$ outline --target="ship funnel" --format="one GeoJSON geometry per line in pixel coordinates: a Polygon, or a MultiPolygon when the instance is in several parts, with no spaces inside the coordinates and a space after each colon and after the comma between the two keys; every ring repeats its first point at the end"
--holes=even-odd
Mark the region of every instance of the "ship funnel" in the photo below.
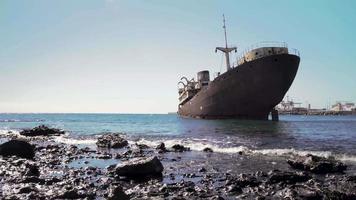
{"type": "Polygon", "coordinates": [[[198,82],[201,86],[205,86],[209,84],[210,80],[210,78],[209,71],[207,70],[203,70],[205,71],[201,71],[197,73],[197,78],[198,82]]]}

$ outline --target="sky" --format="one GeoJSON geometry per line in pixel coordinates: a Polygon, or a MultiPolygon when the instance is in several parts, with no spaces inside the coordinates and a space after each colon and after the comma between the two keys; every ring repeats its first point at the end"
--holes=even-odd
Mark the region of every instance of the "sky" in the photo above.
{"type": "Polygon", "coordinates": [[[228,40],[230,45],[238,46],[239,53],[251,45],[263,41],[281,41],[300,51],[301,61],[297,75],[287,95],[295,100],[304,104],[310,103],[313,108],[323,108],[337,101],[356,101],[356,1],[348,0],[338,1],[312,0],[250,0],[176,0],[56,0],[0,0],[0,112],[93,113],[164,113],[176,111],[178,102],[177,83],[181,76],[195,77],[198,71],[208,69],[212,73],[225,70],[221,53],[214,53],[215,47],[223,45],[222,14],[227,17],[228,40]]]}

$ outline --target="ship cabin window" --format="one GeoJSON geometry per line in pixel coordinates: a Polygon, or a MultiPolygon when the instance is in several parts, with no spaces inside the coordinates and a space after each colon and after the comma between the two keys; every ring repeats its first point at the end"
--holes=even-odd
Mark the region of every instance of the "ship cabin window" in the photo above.
{"type": "Polygon", "coordinates": [[[268,53],[271,54],[271,50],[268,50],[268,53]]]}
{"type": "Polygon", "coordinates": [[[207,83],[202,83],[202,86],[207,86],[209,84],[207,83]]]}
{"type": "Polygon", "coordinates": [[[255,54],[257,57],[258,53],[258,52],[256,52],[255,54]]]}

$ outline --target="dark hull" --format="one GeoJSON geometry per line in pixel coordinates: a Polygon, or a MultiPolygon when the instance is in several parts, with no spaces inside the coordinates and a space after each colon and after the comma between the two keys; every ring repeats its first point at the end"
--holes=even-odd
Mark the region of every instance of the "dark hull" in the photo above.
{"type": "Polygon", "coordinates": [[[213,119],[226,118],[254,119],[267,120],[270,111],[281,101],[291,85],[297,72],[300,60],[298,56],[287,54],[280,54],[278,55],[273,55],[257,59],[238,66],[221,75],[213,81],[205,88],[200,91],[190,100],[178,108],[178,114],[182,116],[213,119]]]}

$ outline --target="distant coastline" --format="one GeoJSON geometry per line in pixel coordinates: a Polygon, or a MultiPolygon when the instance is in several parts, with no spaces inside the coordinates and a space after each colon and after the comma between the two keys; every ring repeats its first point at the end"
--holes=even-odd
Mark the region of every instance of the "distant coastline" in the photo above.
{"type": "Polygon", "coordinates": [[[337,116],[352,115],[356,115],[356,111],[340,111],[322,110],[294,110],[292,111],[279,111],[279,114],[282,115],[317,115],[326,116],[328,115],[337,116]]]}

